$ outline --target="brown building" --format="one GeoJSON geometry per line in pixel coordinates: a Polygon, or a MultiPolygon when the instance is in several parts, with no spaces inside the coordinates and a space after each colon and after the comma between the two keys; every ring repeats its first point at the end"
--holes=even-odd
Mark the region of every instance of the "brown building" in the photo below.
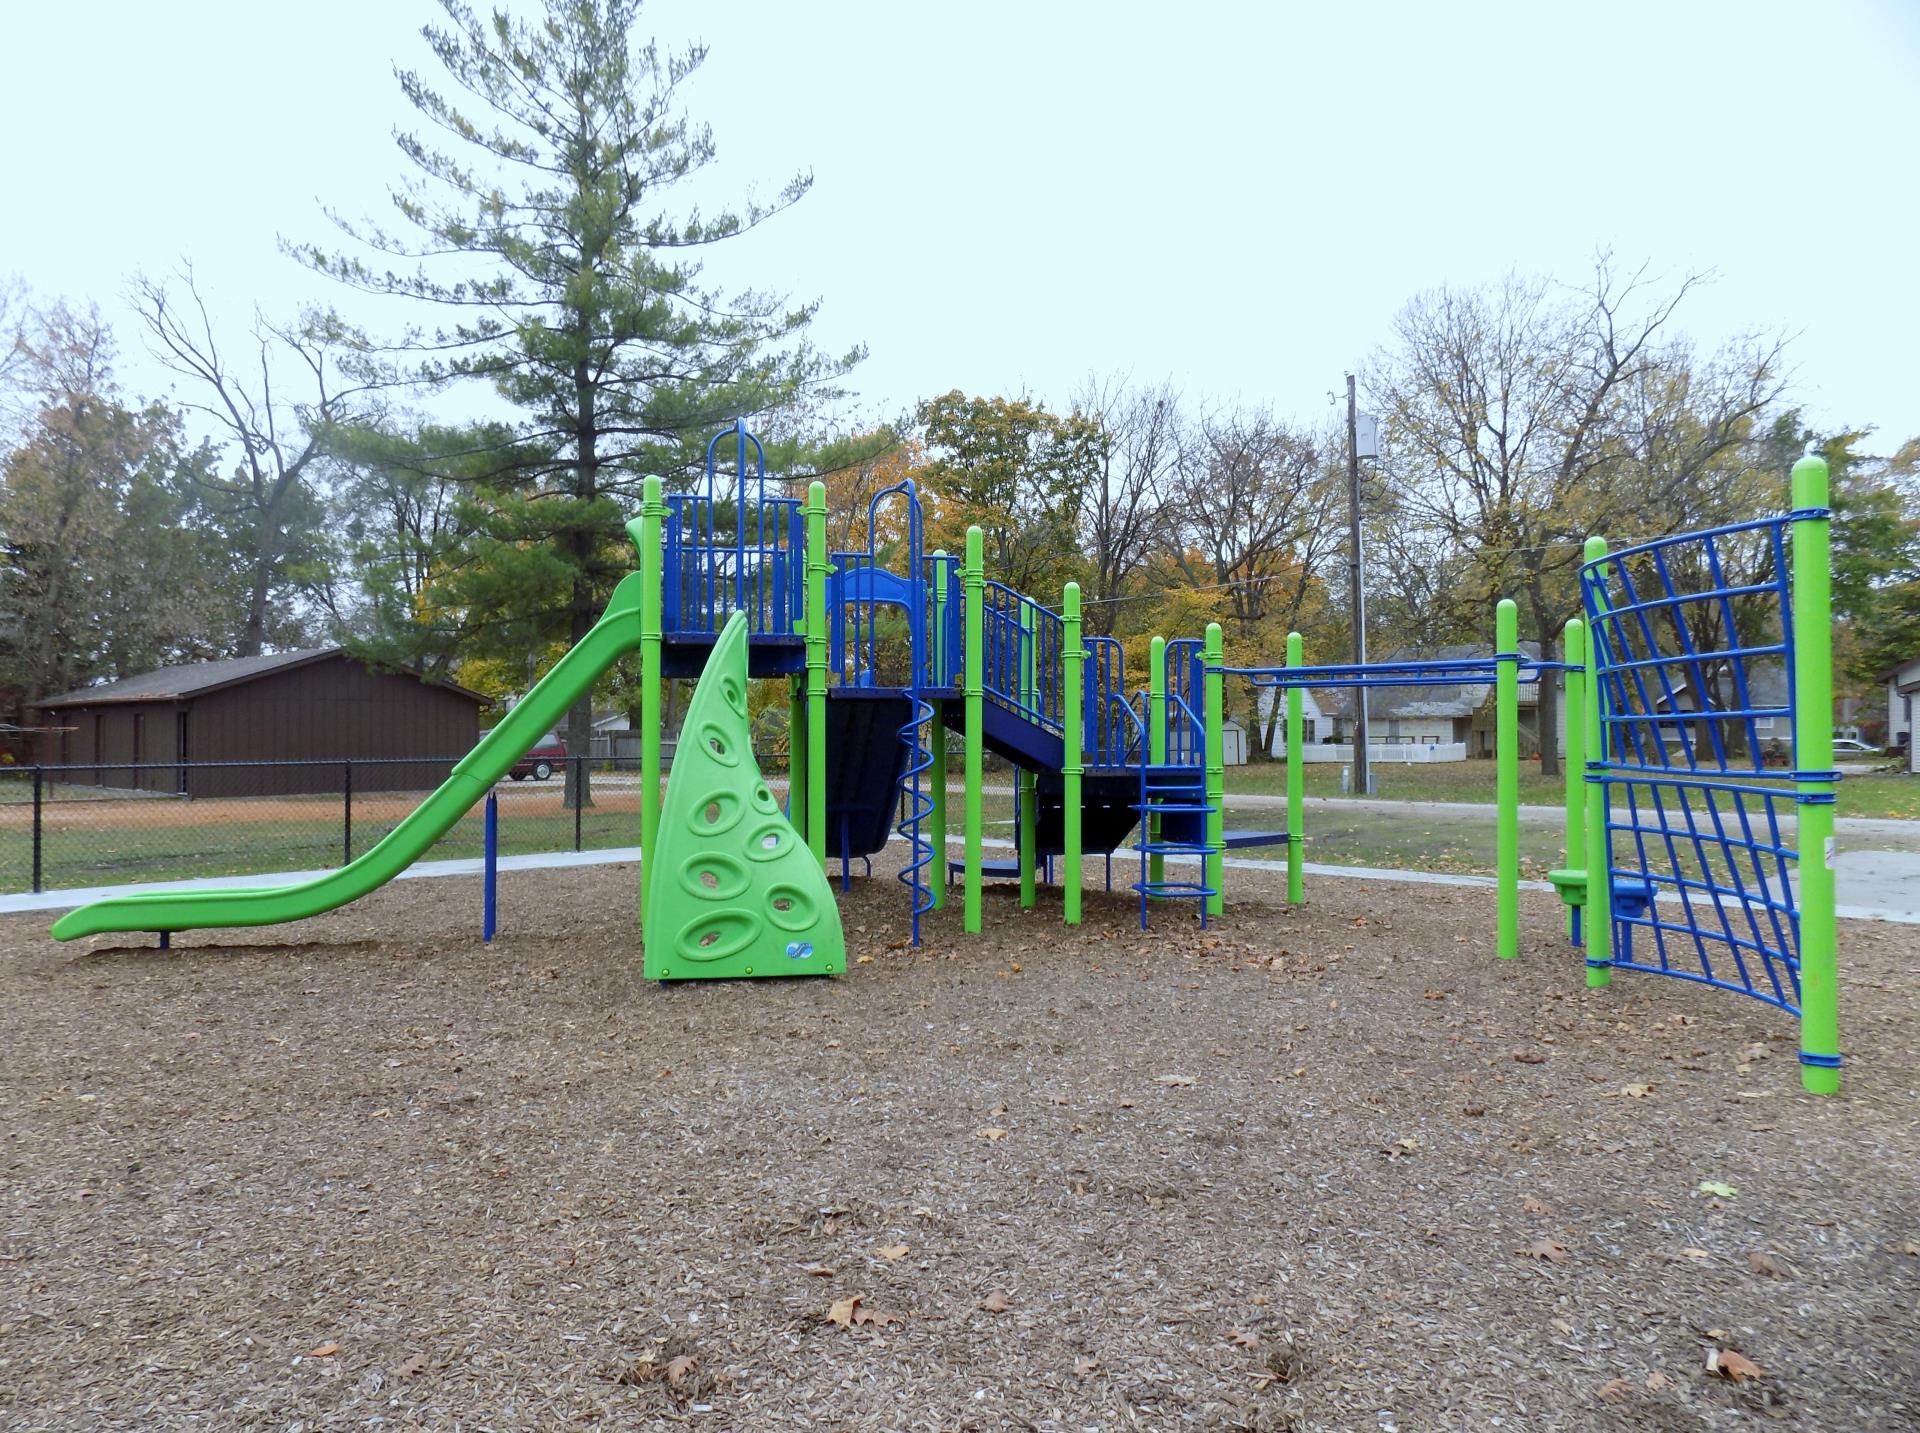
{"type": "Polygon", "coordinates": [[[63,694],[39,703],[40,761],[70,768],[54,780],[202,797],[341,791],[346,760],[354,760],[354,790],[415,790],[439,784],[451,763],[475,745],[484,697],[464,688],[371,669],[336,646],[168,668],[63,694]],[[173,763],[301,763],[305,765],[201,767],[173,763]],[[375,763],[374,758],[429,758],[419,762],[375,763]]]}

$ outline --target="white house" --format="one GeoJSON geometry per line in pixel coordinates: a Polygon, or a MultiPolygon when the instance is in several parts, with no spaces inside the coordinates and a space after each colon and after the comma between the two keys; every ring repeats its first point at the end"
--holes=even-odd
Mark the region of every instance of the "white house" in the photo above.
{"type": "Polygon", "coordinates": [[[1890,668],[1881,674],[1881,679],[1886,685],[1888,704],[1887,746],[1892,747],[1907,746],[1910,768],[1920,770],[1912,765],[1916,744],[1913,739],[1915,709],[1920,706],[1920,655],[1890,668]]]}

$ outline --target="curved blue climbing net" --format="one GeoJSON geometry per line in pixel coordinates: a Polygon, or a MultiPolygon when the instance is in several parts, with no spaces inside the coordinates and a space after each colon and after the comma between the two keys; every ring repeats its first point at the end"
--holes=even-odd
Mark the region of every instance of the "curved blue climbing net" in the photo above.
{"type": "Polygon", "coordinates": [[[1797,1014],[1800,1010],[1797,803],[1794,739],[1794,659],[1788,559],[1794,517],[1784,516],[1646,543],[1584,564],[1580,583],[1599,684],[1602,747],[1589,755],[1588,780],[1603,784],[1608,800],[1607,851],[1614,895],[1613,966],[1663,974],[1740,992],[1797,1014]]]}

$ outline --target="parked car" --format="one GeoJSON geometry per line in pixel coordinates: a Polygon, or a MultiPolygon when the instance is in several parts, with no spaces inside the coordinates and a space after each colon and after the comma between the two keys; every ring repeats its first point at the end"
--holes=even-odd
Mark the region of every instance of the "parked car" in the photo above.
{"type": "Polygon", "coordinates": [[[535,780],[544,781],[552,775],[555,768],[566,759],[568,753],[564,742],[557,733],[550,731],[515,763],[508,774],[512,780],[519,781],[531,776],[535,780]]]}
{"type": "Polygon", "coordinates": [[[1834,738],[1832,744],[1832,749],[1836,756],[1866,756],[1877,757],[1882,755],[1881,749],[1870,744],[1849,738],[1834,738]]]}

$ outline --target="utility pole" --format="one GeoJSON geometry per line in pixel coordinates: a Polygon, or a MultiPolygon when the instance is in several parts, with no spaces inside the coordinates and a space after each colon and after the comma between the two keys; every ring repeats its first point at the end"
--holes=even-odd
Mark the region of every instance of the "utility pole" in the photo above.
{"type": "MultiPolygon", "coordinates": [[[[1353,662],[1363,666],[1367,660],[1363,577],[1364,558],[1360,503],[1358,427],[1355,376],[1350,372],[1346,376],[1349,500],[1350,504],[1350,606],[1353,630],[1353,662]]],[[[1352,784],[1355,795],[1371,794],[1372,786],[1368,756],[1367,688],[1358,686],[1351,688],[1355,698],[1355,724],[1353,736],[1352,784]]]]}

